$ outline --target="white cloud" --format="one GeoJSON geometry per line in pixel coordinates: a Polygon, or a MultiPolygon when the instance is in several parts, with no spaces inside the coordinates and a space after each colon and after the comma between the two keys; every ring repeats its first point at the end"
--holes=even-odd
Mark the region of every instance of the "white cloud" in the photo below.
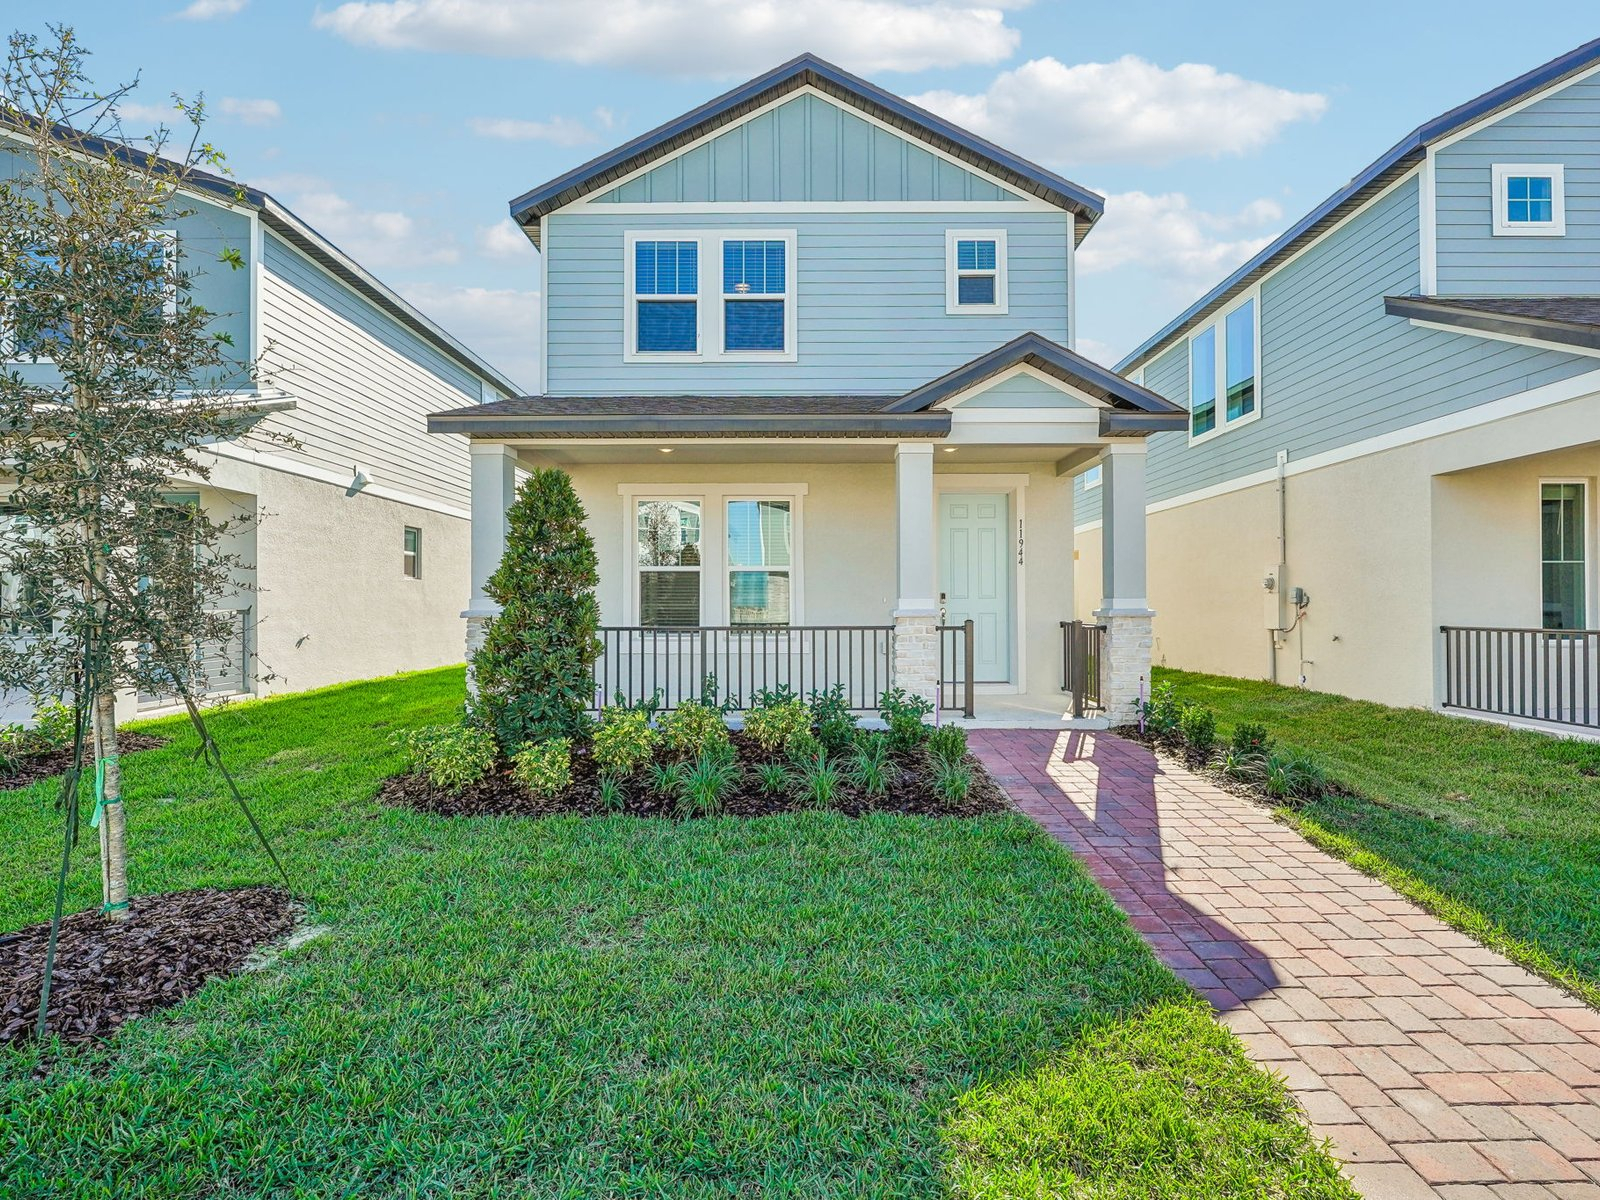
{"type": "Polygon", "coordinates": [[[385,48],[535,58],[628,68],[662,76],[722,76],[758,72],[807,49],[858,72],[915,71],[942,66],[998,63],[1014,53],[1021,35],[1005,23],[1004,4],[989,0],[771,0],[354,0],[315,14],[313,24],[358,44],[385,48]]]}
{"type": "Polygon", "coordinates": [[[153,126],[165,124],[170,127],[188,121],[172,101],[162,104],[149,104],[132,101],[122,100],[117,103],[116,109],[118,117],[124,122],[145,123],[153,126]]]}
{"type": "Polygon", "coordinates": [[[469,348],[530,392],[538,379],[537,345],[540,296],[536,291],[454,286],[430,283],[418,283],[399,286],[402,295],[469,348]]]}
{"type": "Polygon", "coordinates": [[[235,15],[246,7],[248,0],[194,0],[187,7],[173,15],[180,19],[197,20],[207,20],[235,15]]]}
{"type": "Polygon", "coordinates": [[[1104,215],[1084,242],[1076,260],[1080,274],[1105,272],[1132,265],[1168,283],[1185,300],[1219,280],[1269,242],[1284,217],[1280,205],[1269,199],[1256,199],[1234,213],[1211,213],[1195,209],[1181,192],[1152,195],[1136,191],[1108,196],[1104,215]]]}
{"type": "Polygon", "coordinates": [[[1131,55],[1112,62],[1068,66],[1051,57],[1032,60],[999,75],[984,93],[972,95],[939,90],[914,97],[914,101],[969,129],[1042,162],[1059,165],[1083,163],[1133,163],[1160,165],[1185,157],[1236,155],[1260,148],[1293,121],[1318,118],[1327,107],[1324,95],[1296,92],[1222,72],[1210,65],[1186,63],[1168,70],[1131,55]]]}
{"type": "Polygon", "coordinates": [[[534,251],[531,243],[520,227],[510,220],[506,219],[492,225],[478,227],[477,242],[480,249],[485,255],[493,259],[514,259],[519,256],[531,257],[534,251]]]}
{"type": "Polygon", "coordinates": [[[538,121],[515,118],[494,118],[478,117],[470,118],[468,124],[472,131],[479,136],[504,140],[541,140],[564,146],[576,146],[598,140],[599,133],[581,120],[558,116],[546,121],[538,121]]]}
{"type": "Polygon", "coordinates": [[[282,117],[282,109],[277,101],[265,98],[246,98],[224,97],[219,103],[218,108],[223,115],[233,118],[247,125],[272,125],[282,117]]]}
{"type": "Polygon", "coordinates": [[[366,268],[452,264],[460,260],[460,252],[452,240],[422,226],[415,218],[399,210],[364,210],[334,190],[326,181],[310,176],[289,176],[258,181],[262,188],[283,200],[297,215],[366,268]]]}
{"type": "Polygon", "coordinates": [[[1120,358],[1110,345],[1096,339],[1080,336],[1076,341],[1075,351],[1092,361],[1108,367],[1113,367],[1120,358]]]}

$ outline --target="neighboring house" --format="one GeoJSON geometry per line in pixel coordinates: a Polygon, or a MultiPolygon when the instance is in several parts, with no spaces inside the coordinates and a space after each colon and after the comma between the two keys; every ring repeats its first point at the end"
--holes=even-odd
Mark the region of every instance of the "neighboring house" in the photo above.
{"type": "MultiPolygon", "coordinates": [[[[1600,443],[1600,41],[1590,43],[1419,127],[1123,361],[1117,369],[1190,410],[1190,429],[1149,441],[1149,530],[1156,661],[1190,669],[1265,678],[1397,704],[1484,710],[1500,714],[1600,723],[1600,658],[1592,631],[1600,622],[1595,509],[1600,443]]],[[[1102,495],[1092,474],[1080,482],[1075,507],[1085,559],[1093,556],[1102,495]]]]}
{"type": "Polygon", "coordinates": [[[784,681],[800,692],[842,683],[856,708],[871,708],[889,681],[931,696],[942,678],[945,704],[965,709],[964,682],[980,693],[979,717],[1002,704],[1062,716],[1063,623],[1103,613],[1106,670],[1077,690],[1119,718],[1131,714],[1149,659],[1144,574],[1143,445],[1151,431],[1183,427],[1181,408],[1073,353],[1075,249],[1102,212],[1100,197],[807,54],[512,201],[510,212],[542,252],[541,394],[435,413],[430,429],[471,439],[474,529],[469,643],[495,610],[481,589],[504,547],[504,512],[521,468],[557,464],[574,477],[600,554],[605,653],[599,665],[600,691],[677,700],[710,674],[739,698],[784,681]],[[1103,457],[1116,534],[1075,610],[1071,474],[1103,457]]]}
{"type": "MultiPolygon", "coordinates": [[[[226,646],[206,647],[211,689],[219,695],[293,690],[460,661],[460,585],[469,564],[469,462],[464,448],[427,436],[424,417],[436,408],[512,395],[516,388],[267,194],[227,180],[197,173],[183,191],[188,214],[173,220],[170,243],[194,278],[194,299],[213,312],[241,360],[261,359],[264,380],[240,392],[261,405],[264,426],[294,435],[294,447],[244,437],[206,450],[211,480],[174,479],[172,501],[259,518],[230,548],[254,566],[241,591],[223,604],[237,611],[237,636],[226,646]],[[238,251],[246,266],[235,270],[219,260],[224,248],[238,251]]],[[[44,381],[56,370],[4,337],[6,369],[44,381]]],[[[17,154],[0,143],[0,177],[17,173],[17,154]]],[[[127,708],[164,706],[170,698],[129,697],[127,708]]]]}

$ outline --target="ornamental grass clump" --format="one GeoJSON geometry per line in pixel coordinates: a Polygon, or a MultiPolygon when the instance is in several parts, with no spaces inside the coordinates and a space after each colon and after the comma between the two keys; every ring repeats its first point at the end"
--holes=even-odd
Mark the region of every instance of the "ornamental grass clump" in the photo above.
{"type": "Polygon", "coordinates": [[[955,807],[968,800],[973,784],[973,775],[971,767],[963,761],[951,761],[936,758],[932,781],[934,792],[947,806],[955,807]]]}
{"type": "Polygon", "coordinates": [[[805,704],[797,699],[792,699],[774,705],[753,709],[745,715],[744,730],[766,753],[789,753],[794,745],[803,737],[810,734],[812,717],[805,704]]]}
{"type": "Polygon", "coordinates": [[[849,771],[852,782],[867,795],[878,799],[886,795],[895,773],[895,766],[889,756],[889,743],[885,734],[864,732],[858,739],[854,753],[849,764],[849,771]]]}
{"type": "Polygon", "coordinates": [[[394,740],[409,753],[415,766],[423,772],[435,787],[457,793],[487,776],[498,760],[498,746],[492,733],[483,726],[467,721],[456,724],[427,727],[403,732],[394,740]]]}
{"type": "Polygon", "coordinates": [[[831,806],[843,789],[847,781],[844,770],[824,751],[820,750],[800,765],[798,785],[801,793],[807,802],[814,807],[823,808],[831,806]]]}
{"type": "Polygon", "coordinates": [[[555,798],[571,786],[573,778],[572,765],[572,741],[563,737],[525,745],[513,756],[511,776],[533,796],[543,799],[555,798]]]}
{"type": "Polygon", "coordinates": [[[661,718],[659,724],[660,739],[668,754],[677,759],[696,758],[714,749],[730,747],[731,743],[728,728],[720,709],[693,700],[684,702],[661,718]]]}
{"type": "Polygon", "coordinates": [[[657,732],[650,724],[648,714],[641,710],[607,707],[592,737],[592,753],[596,764],[603,773],[623,778],[633,775],[651,759],[657,740],[657,732]]]}
{"type": "Polygon", "coordinates": [[[1277,750],[1267,755],[1261,778],[1262,785],[1269,794],[1280,800],[1309,800],[1324,794],[1328,788],[1327,777],[1320,764],[1308,756],[1297,752],[1277,750]]]}
{"type": "Polygon", "coordinates": [[[720,811],[728,794],[738,779],[737,761],[730,749],[712,747],[703,751],[697,759],[682,770],[677,781],[678,812],[684,816],[708,816],[720,811]]]}
{"type": "Polygon", "coordinates": [[[766,795],[784,795],[793,786],[793,775],[789,767],[781,762],[767,762],[756,765],[755,776],[758,788],[766,795]]]}

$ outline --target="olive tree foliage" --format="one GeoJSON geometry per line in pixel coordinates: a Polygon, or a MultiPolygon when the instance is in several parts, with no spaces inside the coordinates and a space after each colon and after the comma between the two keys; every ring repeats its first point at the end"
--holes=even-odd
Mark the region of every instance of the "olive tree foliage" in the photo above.
{"type": "MultiPolygon", "coordinates": [[[[97,93],[85,73],[85,53],[67,28],[51,28],[49,38],[13,33],[0,77],[0,151],[12,164],[0,177],[0,281],[6,366],[0,369],[0,567],[5,579],[0,647],[0,687],[74,698],[88,707],[102,789],[102,863],[108,914],[125,909],[127,892],[114,707],[116,693],[129,689],[188,696],[202,690],[197,646],[229,635],[235,618],[218,611],[223,599],[240,591],[246,564],[227,549],[231,536],[255,516],[222,519],[198,506],[174,503],[173,493],[209,479],[207,445],[246,433],[255,417],[235,394],[253,383],[255,372],[194,294],[198,274],[244,267],[239,251],[191,255],[167,233],[193,209],[193,188],[221,186],[222,155],[201,137],[204,106],[175,100],[174,123],[188,127],[182,140],[165,128],[138,139],[126,137],[117,110],[129,87],[97,93]]],[[[288,440],[256,430],[256,441],[288,440]]]]}

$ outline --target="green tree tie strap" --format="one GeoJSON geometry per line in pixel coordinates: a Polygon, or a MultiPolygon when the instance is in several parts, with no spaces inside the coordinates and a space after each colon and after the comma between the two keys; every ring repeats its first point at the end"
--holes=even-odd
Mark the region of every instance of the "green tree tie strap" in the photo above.
{"type": "Polygon", "coordinates": [[[119,755],[110,755],[96,760],[95,788],[96,804],[91,817],[90,828],[98,828],[102,819],[105,806],[105,773],[106,763],[119,762],[119,755]]]}

